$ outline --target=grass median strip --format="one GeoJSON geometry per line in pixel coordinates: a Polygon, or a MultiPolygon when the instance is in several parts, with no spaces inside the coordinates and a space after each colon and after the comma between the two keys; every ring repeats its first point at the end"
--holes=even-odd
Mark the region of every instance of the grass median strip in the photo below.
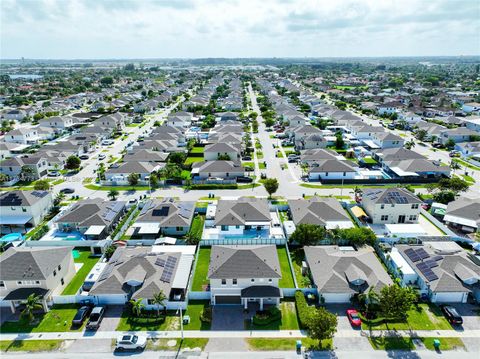
{"type": "Polygon", "coordinates": [[[53,351],[57,350],[61,347],[64,342],[63,340],[18,340],[10,341],[2,340],[0,343],[0,350],[3,352],[14,352],[18,351],[35,352],[53,351]]]}
{"type": "Polygon", "coordinates": [[[319,341],[308,338],[249,338],[245,340],[248,346],[249,350],[254,351],[294,351],[296,348],[296,344],[297,340],[301,340],[304,347],[308,349],[315,350],[330,350],[333,348],[333,344],[332,339],[322,340],[320,344],[319,341]]]}

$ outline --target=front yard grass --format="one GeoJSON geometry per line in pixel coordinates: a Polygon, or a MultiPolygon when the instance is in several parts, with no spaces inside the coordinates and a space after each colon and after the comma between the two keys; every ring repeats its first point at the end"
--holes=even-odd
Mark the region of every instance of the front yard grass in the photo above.
{"type": "Polygon", "coordinates": [[[209,307],[211,301],[207,300],[190,300],[188,304],[187,310],[185,311],[183,315],[189,315],[190,319],[190,324],[184,324],[184,330],[209,330],[211,326],[211,323],[200,321],[200,317],[204,308],[209,307]]]}
{"type": "Polygon", "coordinates": [[[282,277],[279,281],[279,287],[282,288],[293,288],[295,287],[290,267],[288,259],[286,247],[282,246],[281,247],[277,247],[277,252],[280,265],[281,269],[281,273],[282,277]]]}
{"type": "Polygon", "coordinates": [[[210,259],[211,249],[212,248],[200,247],[199,252],[196,264],[192,287],[191,290],[194,291],[204,291],[204,289],[209,283],[208,278],[207,278],[210,259]]]}
{"type": "Polygon", "coordinates": [[[464,349],[465,347],[464,343],[463,342],[460,338],[454,337],[443,337],[439,338],[431,337],[423,337],[425,338],[420,338],[427,349],[432,350],[436,350],[433,344],[434,339],[439,339],[441,344],[440,345],[440,350],[451,350],[464,349]]]}
{"type": "Polygon", "coordinates": [[[246,321],[245,324],[245,329],[250,330],[299,330],[299,325],[294,301],[284,301],[280,303],[279,308],[281,312],[281,318],[278,320],[270,323],[266,325],[256,325],[250,322],[246,321]]]}
{"type": "Polygon", "coordinates": [[[98,261],[100,257],[91,256],[90,250],[78,250],[81,255],[73,260],[77,263],[84,263],[81,267],[65,288],[62,293],[62,295],[75,295],[80,287],[81,287],[86,277],[93,267],[98,261]]]}
{"type": "Polygon", "coordinates": [[[21,319],[18,321],[5,321],[0,328],[0,333],[20,333],[43,332],[57,332],[80,331],[82,330],[83,326],[76,328],[71,328],[71,322],[76,313],[79,306],[72,304],[66,304],[62,305],[54,305],[48,313],[35,314],[34,320],[32,322],[28,322],[28,320],[21,319]]]}
{"type": "Polygon", "coordinates": [[[62,340],[13,340],[15,341],[2,340],[0,343],[0,351],[5,352],[12,352],[19,351],[34,352],[55,351],[59,349],[62,345],[64,341],[62,340]]]}
{"type": "Polygon", "coordinates": [[[175,311],[167,311],[166,317],[161,309],[159,317],[155,317],[156,311],[152,311],[151,316],[145,316],[137,317],[131,314],[127,308],[122,314],[118,325],[115,331],[161,331],[176,330],[180,328],[179,317],[175,315],[175,311]]]}
{"type": "Polygon", "coordinates": [[[84,187],[91,190],[98,191],[96,190],[105,191],[115,190],[120,191],[146,191],[150,189],[149,186],[101,186],[93,184],[85,184],[84,187]]]}
{"type": "Polygon", "coordinates": [[[374,350],[406,350],[410,351],[415,349],[415,346],[411,338],[407,337],[369,337],[368,339],[374,350]]]}
{"type": "Polygon", "coordinates": [[[439,308],[433,304],[428,304],[422,303],[412,309],[408,313],[408,317],[406,321],[387,321],[386,323],[380,320],[368,321],[362,321],[362,329],[389,330],[452,330],[451,326],[445,318],[439,308]]]}
{"type": "Polygon", "coordinates": [[[208,338],[195,338],[173,339],[166,339],[162,338],[160,339],[148,339],[147,345],[146,349],[153,351],[178,351],[188,349],[186,348],[192,349],[199,348],[203,350],[207,344],[209,340],[208,338]],[[171,340],[175,340],[177,342],[172,346],[167,345],[171,340]]]}
{"type": "Polygon", "coordinates": [[[197,214],[194,218],[191,225],[189,233],[195,238],[201,239],[202,238],[205,216],[203,215],[199,215],[197,214]]]}
{"type": "Polygon", "coordinates": [[[259,169],[266,169],[266,165],[265,162],[259,162],[259,169]]]}
{"type": "Polygon", "coordinates": [[[296,345],[297,340],[301,340],[304,347],[313,350],[329,350],[333,349],[333,340],[331,339],[322,340],[320,344],[319,341],[308,338],[249,338],[245,340],[248,346],[250,351],[295,351],[296,345]]]}

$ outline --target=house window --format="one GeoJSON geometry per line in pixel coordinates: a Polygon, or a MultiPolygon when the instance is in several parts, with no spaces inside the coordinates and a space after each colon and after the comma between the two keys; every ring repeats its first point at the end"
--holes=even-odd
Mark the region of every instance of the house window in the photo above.
{"type": "Polygon", "coordinates": [[[38,281],[35,281],[35,284],[40,285],[40,281],[36,280],[38,281]]]}
{"type": "Polygon", "coordinates": [[[61,265],[58,265],[58,269],[60,272],[61,268],[61,265]]]}
{"type": "Polygon", "coordinates": [[[232,283],[233,285],[237,285],[237,279],[233,278],[235,279],[232,279],[232,283]]]}
{"type": "Polygon", "coordinates": [[[16,209],[16,208],[12,206],[11,209],[13,211],[17,210],[16,209]]]}
{"type": "Polygon", "coordinates": [[[221,228],[222,231],[228,231],[228,226],[226,225],[222,225],[221,228]]]}
{"type": "Polygon", "coordinates": [[[271,283],[272,281],[271,277],[269,280],[268,278],[268,282],[271,283]]]}
{"type": "Polygon", "coordinates": [[[56,276],[57,273],[55,269],[53,272],[53,276],[56,276]]]}
{"type": "Polygon", "coordinates": [[[419,204],[412,204],[411,207],[413,209],[418,209],[419,208],[419,204]]]}
{"type": "Polygon", "coordinates": [[[328,172],[326,172],[325,174],[326,178],[328,176],[328,172]]]}
{"type": "Polygon", "coordinates": [[[343,176],[345,177],[346,176],[346,172],[343,172],[343,176]]]}
{"type": "Polygon", "coordinates": [[[387,221],[388,219],[388,215],[382,215],[381,218],[382,221],[387,221]]]}
{"type": "Polygon", "coordinates": [[[222,279],[221,282],[222,285],[226,285],[226,279],[222,279]]]}
{"type": "Polygon", "coordinates": [[[410,221],[416,221],[417,220],[417,216],[415,215],[410,215],[409,218],[410,221]]]}
{"type": "Polygon", "coordinates": [[[183,231],[183,227],[176,227],[176,231],[179,232],[179,231],[183,231]]]}
{"type": "Polygon", "coordinates": [[[383,203],[380,208],[383,209],[385,208],[385,205],[383,203]]]}
{"type": "Polygon", "coordinates": [[[235,228],[238,229],[241,227],[238,225],[236,225],[235,228]]]}
{"type": "Polygon", "coordinates": [[[17,285],[22,285],[22,281],[17,281],[17,285]]]}
{"type": "Polygon", "coordinates": [[[64,280],[65,279],[61,278],[61,285],[64,285],[64,280]]]}
{"type": "Polygon", "coordinates": [[[251,281],[252,283],[255,282],[255,279],[252,278],[251,281]]]}
{"type": "Polygon", "coordinates": [[[27,212],[27,209],[24,207],[22,207],[22,211],[25,212],[27,212]]]}
{"type": "Polygon", "coordinates": [[[5,288],[5,282],[4,281],[0,281],[0,288],[5,288]]]}

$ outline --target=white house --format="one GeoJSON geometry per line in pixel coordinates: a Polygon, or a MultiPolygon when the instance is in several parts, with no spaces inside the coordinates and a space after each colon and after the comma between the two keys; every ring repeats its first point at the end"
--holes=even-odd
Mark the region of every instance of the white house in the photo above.
{"type": "Polygon", "coordinates": [[[37,130],[33,128],[20,128],[9,131],[5,135],[4,140],[7,142],[15,143],[32,145],[37,143],[39,139],[37,130]]]}
{"type": "Polygon", "coordinates": [[[266,304],[279,305],[280,299],[283,295],[279,285],[279,280],[282,276],[276,246],[270,245],[222,246],[212,246],[208,275],[210,283],[211,305],[241,305],[247,310],[249,303],[258,303],[261,312],[266,304]]]}
{"type": "Polygon", "coordinates": [[[467,128],[478,133],[479,137],[480,135],[480,117],[476,116],[478,117],[468,117],[464,119],[465,124],[466,128],[467,128]]]}
{"type": "Polygon", "coordinates": [[[60,132],[66,130],[70,128],[75,125],[74,119],[73,117],[67,116],[52,116],[54,117],[49,117],[39,120],[39,124],[42,126],[51,127],[57,129],[59,133],[60,132]]]}
{"type": "Polygon", "coordinates": [[[358,173],[357,168],[355,168],[349,163],[352,161],[343,161],[335,159],[327,159],[316,162],[314,166],[310,167],[308,176],[310,180],[317,181],[333,179],[333,180],[350,179],[354,179],[358,173]]]}

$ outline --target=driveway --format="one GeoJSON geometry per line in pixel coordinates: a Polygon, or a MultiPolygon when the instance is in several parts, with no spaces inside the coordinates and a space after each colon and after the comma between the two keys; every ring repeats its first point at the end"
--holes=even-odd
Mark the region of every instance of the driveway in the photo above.
{"type": "Polygon", "coordinates": [[[0,325],[1,325],[6,321],[11,320],[14,316],[14,315],[11,310],[10,307],[1,307],[0,310],[0,325]]]}
{"type": "Polygon", "coordinates": [[[453,307],[455,307],[463,319],[463,324],[461,328],[465,330],[478,330],[480,327],[480,307],[475,305],[464,303],[466,304],[453,304],[453,307]]]}
{"type": "Polygon", "coordinates": [[[360,330],[357,328],[352,327],[346,315],[346,310],[353,307],[352,306],[352,305],[348,303],[344,303],[346,304],[326,304],[326,309],[330,312],[336,314],[338,319],[338,324],[337,328],[340,330],[349,330],[347,329],[356,330],[360,330]]]}
{"type": "Polygon", "coordinates": [[[212,316],[212,324],[211,329],[214,330],[224,331],[233,330],[244,330],[244,320],[243,307],[239,305],[218,305],[213,307],[212,316]]]}
{"type": "Polygon", "coordinates": [[[98,330],[99,331],[115,331],[119,323],[123,310],[124,306],[118,305],[111,305],[113,306],[108,306],[103,319],[98,330]]]}

